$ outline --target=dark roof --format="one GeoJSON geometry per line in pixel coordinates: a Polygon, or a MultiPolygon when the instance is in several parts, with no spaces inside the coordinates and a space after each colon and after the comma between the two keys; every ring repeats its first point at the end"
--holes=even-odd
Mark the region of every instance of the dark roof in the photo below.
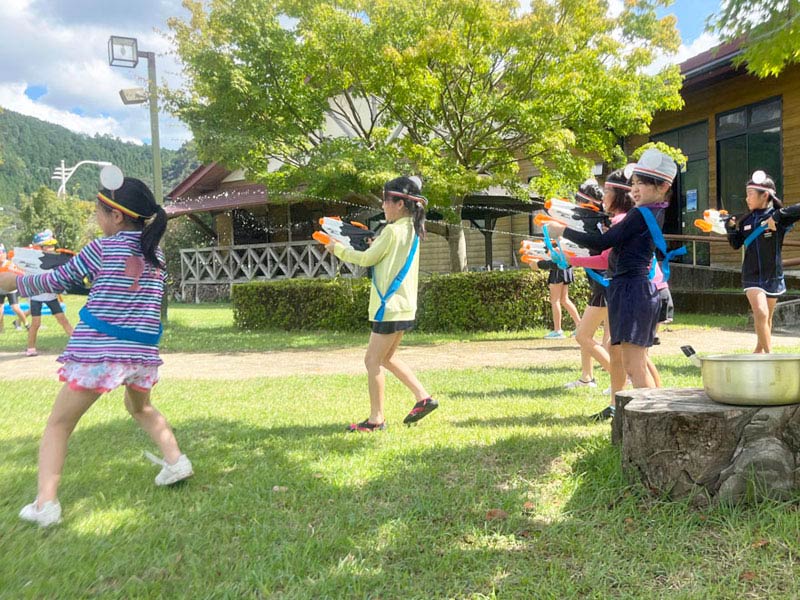
{"type": "Polygon", "coordinates": [[[702,87],[735,76],[739,71],[733,65],[733,59],[742,53],[742,40],[738,39],[717,46],[690,58],[679,65],[681,73],[684,77],[683,90],[688,91],[702,87]]]}
{"type": "Polygon", "coordinates": [[[223,190],[216,190],[210,193],[196,196],[189,196],[174,200],[165,206],[165,211],[169,218],[200,212],[217,212],[266,204],[267,200],[266,188],[260,184],[247,184],[223,190]]]}
{"type": "Polygon", "coordinates": [[[215,161],[207,165],[201,165],[171,191],[166,196],[170,199],[176,200],[188,196],[197,196],[217,189],[222,181],[232,172],[215,161]]]}

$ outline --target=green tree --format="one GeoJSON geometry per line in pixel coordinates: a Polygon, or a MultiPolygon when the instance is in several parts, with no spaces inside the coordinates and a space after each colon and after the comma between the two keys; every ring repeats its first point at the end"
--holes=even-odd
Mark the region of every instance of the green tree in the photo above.
{"type": "Polygon", "coordinates": [[[734,58],[734,65],[746,65],[747,71],[761,78],[779,75],[788,65],[800,62],[800,4],[797,0],[723,0],[719,11],[710,18],[707,25],[709,30],[720,34],[725,41],[740,39],[744,42],[742,54],[734,58]]]}
{"type": "Polygon", "coordinates": [[[46,229],[52,230],[61,247],[77,251],[98,234],[98,227],[93,217],[94,211],[94,203],[69,196],[60,199],[55,192],[43,186],[34,193],[21,199],[19,217],[17,243],[21,245],[29,245],[36,233],[46,229]]]}
{"type": "MultiPolygon", "coordinates": [[[[658,49],[675,50],[679,44],[673,17],[657,18],[651,0],[629,1],[619,16],[609,16],[607,0],[532,0],[530,13],[520,14],[516,2],[508,0],[312,0],[216,0],[210,3],[186,0],[190,20],[172,19],[173,40],[187,76],[187,88],[166,93],[169,108],[192,128],[201,157],[248,169],[249,176],[265,183],[271,191],[302,189],[307,194],[375,199],[383,180],[400,172],[416,172],[426,181],[424,192],[452,223],[460,222],[460,204],[465,194],[497,184],[525,197],[518,175],[520,159],[529,158],[540,174],[532,184],[540,194],[563,191],[588,175],[591,155],[620,165],[624,160],[618,140],[626,136],[647,132],[654,111],[680,108],[680,76],[675,66],[654,75],[644,73],[658,49]]],[[[452,270],[465,269],[463,230],[449,227],[442,232],[450,240],[452,270]]]]}

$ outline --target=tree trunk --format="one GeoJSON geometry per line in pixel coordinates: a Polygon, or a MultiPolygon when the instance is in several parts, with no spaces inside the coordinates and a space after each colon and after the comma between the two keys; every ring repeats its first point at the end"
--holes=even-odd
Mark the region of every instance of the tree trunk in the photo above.
{"type": "Polygon", "coordinates": [[[700,505],[713,501],[736,502],[756,495],[783,498],[790,496],[800,483],[796,470],[800,459],[800,406],[796,404],[784,406],[744,406],[723,404],[711,401],[702,389],[640,389],[618,392],[616,396],[615,438],[622,441],[622,466],[631,479],[640,480],[651,492],[673,498],[690,497],[694,503],[700,505]]]}
{"type": "Polygon", "coordinates": [[[466,244],[465,236],[463,228],[448,226],[448,233],[447,238],[448,242],[451,272],[454,273],[465,272],[467,269],[466,244]]]}

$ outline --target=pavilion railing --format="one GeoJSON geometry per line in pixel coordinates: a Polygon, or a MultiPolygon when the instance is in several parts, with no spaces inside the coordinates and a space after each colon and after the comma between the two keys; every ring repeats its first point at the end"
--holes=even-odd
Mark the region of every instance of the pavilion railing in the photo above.
{"type": "Polygon", "coordinates": [[[336,276],[357,277],[365,275],[365,269],[349,263],[343,262],[324,250],[324,246],[312,241],[224,246],[184,249],[180,250],[181,264],[181,295],[185,298],[191,289],[197,299],[199,285],[231,285],[251,281],[296,278],[331,278],[336,276]]]}

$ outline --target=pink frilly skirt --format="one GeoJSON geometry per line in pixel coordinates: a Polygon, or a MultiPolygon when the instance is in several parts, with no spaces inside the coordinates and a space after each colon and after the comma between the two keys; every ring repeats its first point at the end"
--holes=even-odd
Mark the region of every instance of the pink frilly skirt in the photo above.
{"type": "Polygon", "coordinates": [[[78,391],[92,391],[98,393],[105,393],[113,390],[122,385],[129,386],[137,391],[148,392],[158,381],[158,366],[105,361],[98,363],[82,363],[67,361],[58,371],[59,379],[68,384],[71,389],[78,391]]]}

